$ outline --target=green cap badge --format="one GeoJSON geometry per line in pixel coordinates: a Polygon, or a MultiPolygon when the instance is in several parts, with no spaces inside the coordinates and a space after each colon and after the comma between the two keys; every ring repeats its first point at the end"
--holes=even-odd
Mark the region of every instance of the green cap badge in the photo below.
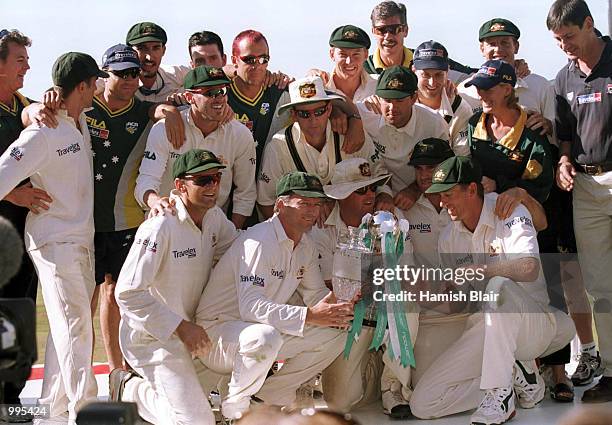
{"type": "Polygon", "coordinates": [[[461,156],[454,156],[441,163],[434,171],[432,179],[432,184],[426,191],[426,193],[438,193],[448,191],[458,184],[468,184],[474,182],[480,182],[482,178],[482,173],[481,168],[477,161],[469,157],[461,156]]]}
{"type": "Polygon", "coordinates": [[[149,22],[141,22],[143,23],[138,23],[132,26],[128,32],[126,38],[126,44],[132,46],[147,42],[160,42],[165,45],[167,41],[167,36],[165,30],[155,23],[149,22]]]}
{"type": "Polygon", "coordinates": [[[386,99],[401,99],[413,95],[417,89],[417,77],[412,71],[405,67],[396,65],[385,69],[379,77],[376,89],[376,95],[386,99]]]}
{"type": "Polygon", "coordinates": [[[323,190],[323,187],[318,177],[314,175],[298,171],[294,171],[286,174],[279,179],[276,186],[276,196],[278,197],[284,195],[294,194],[311,198],[325,198],[326,196],[323,190]]]}
{"type": "Polygon", "coordinates": [[[173,164],[172,174],[174,178],[178,178],[183,175],[189,174],[193,174],[215,168],[221,169],[226,168],[215,155],[215,154],[209,151],[200,149],[192,149],[180,155],[173,164]]]}

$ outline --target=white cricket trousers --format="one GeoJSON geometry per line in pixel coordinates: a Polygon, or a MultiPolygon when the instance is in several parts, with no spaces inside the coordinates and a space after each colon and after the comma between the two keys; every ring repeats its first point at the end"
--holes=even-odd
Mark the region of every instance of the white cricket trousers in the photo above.
{"type": "Polygon", "coordinates": [[[481,390],[513,386],[513,369],[515,360],[530,361],[556,351],[565,346],[575,335],[574,323],[567,314],[549,307],[542,307],[519,285],[508,279],[496,277],[490,280],[501,283],[501,304],[495,312],[479,313],[473,314],[468,320],[463,335],[426,370],[414,390],[411,401],[411,409],[414,415],[422,419],[433,419],[477,408],[483,396],[481,390]]]}
{"type": "Polygon", "coordinates": [[[226,418],[238,418],[249,408],[251,396],[255,395],[267,404],[282,406],[289,405],[295,400],[296,392],[300,385],[310,380],[334,361],[343,350],[346,332],[330,328],[306,326],[302,337],[283,334],[270,325],[237,321],[229,321],[214,325],[206,330],[213,345],[209,355],[199,358],[205,366],[220,374],[231,374],[227,397],[223,399],[222,412],[226,418]],[[275,360],[284,360],[282,368],[273,375],[266,379],[268,373],[275,360]]]}
{"type": "Polygon", "coordinates": [[[161,425],[215,425],[215,420],[206,395],[203,390],[198,379],[191,355],[181,340],[174,334],[166,341],[162,342],[143,332],[130,328],[128,324],[122,320],[120,324],[119,337],[121,350],[128,363],[142,378],[136,377],[129,379],[126,383],[121,401],[131,401],[137,404],[140,416],[148,422],[161,425]]]}
{"type": "Polygon", "coordinates": [[[594,299],[593,315],[598,336],[599,349],[604,369],[603,376],[612,377],[612,171],[599,176],[589,176],[579,172],[574,179],[573,200],[573,211],[575,232],[578,255],[586,290],[594,299]]]}
{"type": "Polygon", "coordinates": [[[97,396],[97,386],[92,367],[92,347],[93,335],[91,311],[90,305],[95,286],[92,255],[90,250],[77,244],[52,242],[29,252],[36,270],[42,290],[42,294],[50,329],[45,352],[45,369],[40,404],[50,404],[50,417],[62,415],[68,410],[70,422],[75,420],[78,410],[97,396]]]}

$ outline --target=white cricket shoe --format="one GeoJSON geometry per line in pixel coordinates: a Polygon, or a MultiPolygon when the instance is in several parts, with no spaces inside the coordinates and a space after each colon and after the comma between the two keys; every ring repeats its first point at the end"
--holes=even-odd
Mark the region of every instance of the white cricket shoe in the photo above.
{"type": "Polygon", "coordinates": [[[542,401],[545,395],[546,385],[536,366],[535,361],[525,362],[519,361],[515,361],[514,370],[514,383],[513,381],[514,390],[518,397],[518,403],[521,408],[525,409],[529,409],[534,407],[542,401]]]}
{"type": "Polygon", "coordinates": [[[485,395],[478,408],[471,417],[471,425],[500,425],[513,418],[516,412],[514,401],[515,393],[511,386],[506,388],[498,388],[486,390],[485,395]]]}

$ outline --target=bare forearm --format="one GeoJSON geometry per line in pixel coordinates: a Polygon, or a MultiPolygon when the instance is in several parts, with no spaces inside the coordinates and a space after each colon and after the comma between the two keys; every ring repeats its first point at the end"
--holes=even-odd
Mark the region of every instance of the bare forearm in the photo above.
{"type": "Polygon", "coordinates": [[[488,265],[485,270],[485,277],[489,278],[495,276],[505,277],[516,282],[533,282],[538,278],[540,267],[539,259],[527,257],[513,260],[507,260],[496,264],[488,265]]]}

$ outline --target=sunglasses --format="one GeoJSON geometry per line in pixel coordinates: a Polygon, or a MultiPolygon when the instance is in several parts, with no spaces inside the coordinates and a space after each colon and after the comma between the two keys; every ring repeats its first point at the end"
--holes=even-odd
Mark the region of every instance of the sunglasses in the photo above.
{"type": "Polygon", "coordinates": [[[220,182],[222,174],[223,173],[219,172],[218,173],[210,175],[195,176],[187,175],[183,179],[190,180],[197,186],[203,187],[212,184],[217,184],[220,182]]]}
{"type": "Polygon", "coordinates": [[[209,98],[213,98],[222,97],[226,96],[227,92],[227,87],[222,87],[222,88],[207,90],[189,90],[190,92],[208,97],[209,98]]]}
{"type": "Polygon", "coordinates": [[[270,56],[266,54],[263,55],[257,56],[242,56],[241,55],[240,60],[246,64],[250,65],[254,65],[258,63],[262,65],[268,63],[270,59],[270,56]]]}
{"type": "Polygon", "coordinates": [[[295,109],[296,114],[299,118],[306,119],[310,118],[312,114],[315,117],[319,117],[323,115],[326,111],[328,106],[324,106],[319,108],[312,111],[296,110],[295,109]]]}
{"type": "Polygon", "coordinates": [[[369,191],[376,192],[378,185],[374,184],[370,184],[370,185],[360,188],[353,192],[359,195],[364,195],[369,191]]]}
{"type": "Polygon", "coordinates": [[[383,36],[387,33],[394,35],[398,34],[400,32],[404,29],[405,25],[403,24],[394,24],[390,25],[385,25],[381,26],[373,27],[373,31],[375,35],[383,36]]]}
{"type": "Polygon", "coordinates": [[[113,70],[109,71],[116,76],[121,79],[126,80],[129,78],[139,78],[140,74],[141,73],[140,68],[129,68],[131,69],[112,71],[113,70]]]}

